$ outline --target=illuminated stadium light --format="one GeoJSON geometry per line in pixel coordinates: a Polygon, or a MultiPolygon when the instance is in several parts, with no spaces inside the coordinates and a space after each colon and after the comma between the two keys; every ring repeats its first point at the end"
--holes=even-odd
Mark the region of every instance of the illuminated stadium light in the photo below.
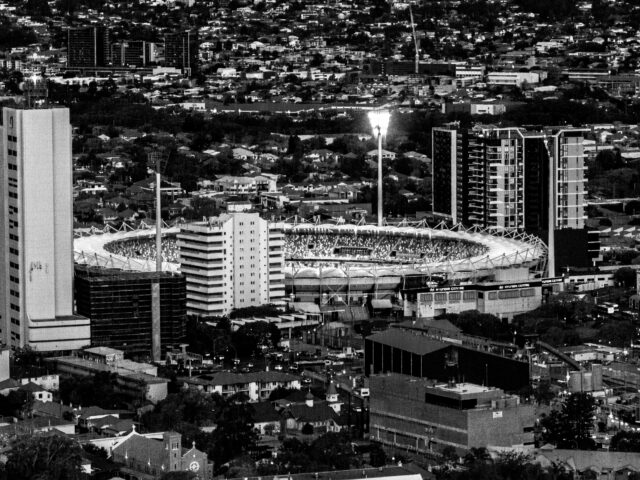
{"type": "Polygon", "coordinates": [[[373,110],[368,113],[368,117],[374,134],[377,138],[378,158],[378,210],[377,214],[378,220],[378,226],[382,226],[383,214],[383,202],[382,179],[382,139],[387,133],[390,120],[390,112],[386,110],[373,110]]]}
{"type": "Polygon", "coordinates": [[[374,136],[378,137],[387,135],[387,133],[391,115],[389,111],[385,110],[373,110],[368,113],[368,117],[372,128],[374,136]]]}

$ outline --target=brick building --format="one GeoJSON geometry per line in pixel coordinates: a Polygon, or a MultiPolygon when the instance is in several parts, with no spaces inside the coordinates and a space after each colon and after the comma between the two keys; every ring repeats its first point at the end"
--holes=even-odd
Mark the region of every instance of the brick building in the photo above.
{"type": "Polygon", "coordinates": [[[393,446],[418,453],[439,452],[449,445],[462,454],[474,447],[498,446],[503,447],[533,445],[534,439],[533,429],[535,420],[534,405],[521,404],[518,396],[506,394],[500,389],[468,383],[451,383],[445,384],[398,374],[373,375],[370,379],[370,438],[389,446],[393,446]]]}

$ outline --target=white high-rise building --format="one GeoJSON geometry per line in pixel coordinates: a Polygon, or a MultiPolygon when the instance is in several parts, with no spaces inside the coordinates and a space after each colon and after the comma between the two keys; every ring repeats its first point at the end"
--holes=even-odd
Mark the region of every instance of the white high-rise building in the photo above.
{"type": "Polygon", "coordinates": [[[182,228],[177,238],[180,251],[181,273],[186,276],[187,288],[187,314],[205,317],[226,315],[234,309],[270,304],[281,304],[284,300],[284,235],[281,229],[263,219],[256,213],[243,213],[221,214],[202,222],[191,223],[182,228]]]}
{"type": "Polygon", "coordinates": [[[0,251],[0,317],[1,336],[4,343],[13,347],[29,346],[40,351],[59,351],[74,350],[90,344],[90,324],[88,319],[74,314],[73,289],[73,245],[71,128],[68,108],[23,109],[5,108],[2,113],[2,124],[0,128],[0,237],[3,241],[0,251]]]}

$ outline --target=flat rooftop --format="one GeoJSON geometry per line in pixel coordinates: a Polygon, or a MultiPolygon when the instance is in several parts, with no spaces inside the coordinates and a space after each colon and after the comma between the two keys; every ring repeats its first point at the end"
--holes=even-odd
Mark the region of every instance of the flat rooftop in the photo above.
{"type": "Polygon", "coordinates": [[[457,383],[452,385],[444,384],[437,384],[433,387],[443,390],[460,394],[468,393],[471,394],[483,393],[492,391],[496,390],[495,388],[469,383],[457,383]]]}

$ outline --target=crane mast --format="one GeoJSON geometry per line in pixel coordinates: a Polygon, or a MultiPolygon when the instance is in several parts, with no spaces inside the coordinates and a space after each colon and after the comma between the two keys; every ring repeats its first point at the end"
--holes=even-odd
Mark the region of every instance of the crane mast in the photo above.
{"type": "Polygon", "coordinates": [[[419,47],[416,35],[414,19],[412,11],[411,3],[409,6],[410,14],[410,18],[415,50],[415,74],[419,74],[419,62],[420,56],[419,51],[419,47]]]}

